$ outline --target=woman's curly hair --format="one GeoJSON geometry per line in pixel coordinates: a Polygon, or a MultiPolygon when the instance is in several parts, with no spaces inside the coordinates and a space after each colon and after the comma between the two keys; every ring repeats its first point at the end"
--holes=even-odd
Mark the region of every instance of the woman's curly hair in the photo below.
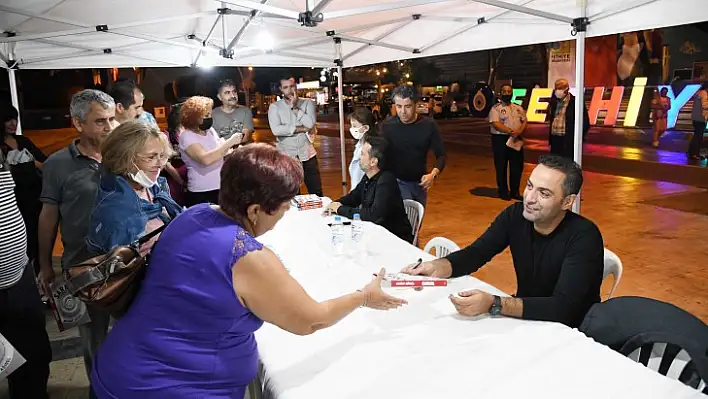
{"type": "Polygon", "coordinates": [[[192,96],[180,106],[180,118],[181,124],[185,129],[197,132],[202,121],[209,113],[212,109],[213,105],[213,101],[211,98],[200,96],[192,96]]]}

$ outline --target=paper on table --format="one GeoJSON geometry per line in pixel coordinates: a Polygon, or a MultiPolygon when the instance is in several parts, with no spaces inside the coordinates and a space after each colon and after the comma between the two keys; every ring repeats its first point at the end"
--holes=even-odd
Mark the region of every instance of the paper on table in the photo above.
{"type": "Polygon", "coordinates": [[[524,143],[523,139],[510,136],[506,143],[506,146],[513,149],[519,152],[522,148],[524,143]]]}

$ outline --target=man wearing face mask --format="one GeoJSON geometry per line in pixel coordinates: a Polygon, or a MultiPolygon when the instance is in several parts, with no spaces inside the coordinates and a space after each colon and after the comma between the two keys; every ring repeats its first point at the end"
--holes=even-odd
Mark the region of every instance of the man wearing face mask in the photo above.
{"type": "Polygon", "coordinates": [[[304,182],[309,194],[323,196],[322,186],[316,151],[313,144],[313,133],[316,122],[316,113],[314,102],[308,99],[300,99],[297,94],[297,89],[295,81],[292,77],[286,77],[280,80],[280,88],[283,98],[270,105],[268,112],[269,126],[276,138],[276,146],[278,150],[301,162],[304,173],[304,182]]]}
{"type": "Polygon", "coordinates": [[[519,192],[521,177],[523,170],[523,134],[527,125],[526,112],[522,107],[511,102],[513,89],[510,85],[506,84],[501,87],[500,93],[501,102],[494,105],[489,114],[489,120],[491,127],[491,139],[499,198],[506,200],[523,200],[519,192]],[[507,181],[507,164],[509,168],[509,178],[507,181]]]}
{"type": "Polygon", "coordinates": [[[558,322],[573,327],[579,326],[591,306],[600,301],[599,297],[603,274],[604,245],[601,233],[593,222],[571,211],[583,182],[582,170],[578,164],[567,158],[554,155],[545,155],[540,158],[539,163],[530,176],[524,194],[523,202],[514,203],[499,214],[482,236],[465,248],[440,259],[404,268],[403,273],[444,278],[465,276],[477,271],[505,249],[510,248],[517,280],[517,293],[512,297],[501,298],[480,290],[462,291],[456,296],[450,296],[450,300],[461,315],[472,317],[481,314],[558,322]]]}
{"type": "Polygon", "coordinates": [[[340,215],[352,219],[354,214],[360,214],[361,220],[369,221],[382,226],[398,237],[412,244],[413,239],[412,228],[407,217],[399,187],[396,179],[392,172],[384,170],[386,160],[387,142],[382,136],[365,135],[360,157],[360,166],[365,175],[355,189],[345,196],[330,204],[327,209],[327,213],[340,215]]]}
{"type": "MultiPolygon", "coordinates": [[[[549,134],[549,142],[551,153],[574,159],[574,154],[575,104],[576,98],[569,91],[570,88],[567,79],[558,79],[555,83],[555,89],[554,94],[549,102],[550,129],[549,134]]],[[[583,139],[584,141],[590,126],[589,117],[587,109],[584,104],[583,139]]]]}
{"type": "Polygon", "coordinates": [[[213,127],[221,138],[228,139],[235,134],[242,134],[243,138],[240,144],[245,144],[249,142],[254,129],[253,116],[251,110],[238,104],[238,92],[233,81],[228,79],[220,82],[217,94],[217,96],[222,103],[220,107],[215,108],[212,113],[213,121],[213,127]]]}

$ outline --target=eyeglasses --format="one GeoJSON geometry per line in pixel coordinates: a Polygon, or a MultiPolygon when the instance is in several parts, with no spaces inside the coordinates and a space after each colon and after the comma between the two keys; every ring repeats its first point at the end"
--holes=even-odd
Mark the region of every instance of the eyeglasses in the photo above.
{"type": "Polygon", "coordinates": [[[166,163],[169,158],[169,156],[163,153],[162,154],[155,153],[148,155],[138,154],[137,157],[146,162],[153,163],[166,163]]]}

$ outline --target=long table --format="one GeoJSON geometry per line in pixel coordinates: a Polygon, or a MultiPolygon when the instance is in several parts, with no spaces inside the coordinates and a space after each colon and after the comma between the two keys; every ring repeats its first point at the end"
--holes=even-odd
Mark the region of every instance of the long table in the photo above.
{"type": "MultiPolygon", "coordinates": [[[[528,321],[502,317],[481,316],[470,318],[458,315],[447,297],[450,293],[476,288],[500,295],[507,295],[498,289],[471,276],[450,279],[448,286],[415,291],[409,288],[388,288],[394,295],[407,299],[409,304],[403,308],[386,312],[362,308],[332,327],[307,336],[296,336],[267,323],[256,334],[262,367],[260,384],[265,398],[289,399],[402,398],[543,398],[662,399],[705,398],[701,394],[677,381],[665,377],[595,342],[576,330],[557,323],[528,321]]],[[[364,250],[355,251],[352,243],[344,255],[335,253],[331,240],[331,230],[320,210],[299,211],[291,208],[273,230],[258,239],[277,253],[291,274],[315,300],[321,301],[351,292],[365,285],[383,265],[391,273],[420,258],[428,260],[433,257],[401,240],[379,226],[364,222],[364,250]]]]}

